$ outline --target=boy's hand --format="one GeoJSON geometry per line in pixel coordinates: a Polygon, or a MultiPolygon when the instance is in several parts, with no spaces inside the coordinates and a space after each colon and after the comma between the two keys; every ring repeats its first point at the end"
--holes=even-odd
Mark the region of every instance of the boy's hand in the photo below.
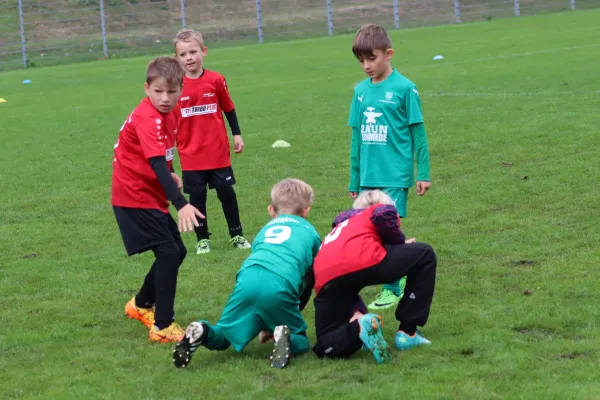
{"type": "Polygon", "coordinates": [[[181,189],[183,185],[182,186],[182,182],[181,178],[179,178],[177,174],[172,172],[171,175],[173,180],[177,186],[178,189],[181,189]]]}
{"type": "Polygon", "coordinates": [[[234,153],[240,153],[243,151],[244,147],[243,139],[242,139],[241,135],[234,135],[234,153]]]}
{"type": "Polygon", "coordinates": [[[416,189],[417,195],[422,196],[423,196],[430,187],[431,186],[431,182],[429,181],[417,181],[416,184],[416,189]]]}
{"type": "Polygon", "coordinates": [[[188,204],[182,208],[178,211],[179,229],[180,232],[189,232],[194,230],[194,228],[199,226],[197,217],[204,219],[205,217],[202,213],[190,204],[188,204]]]}
{"type": "Polygon", "coordinates": [[[353,191],[349,192],[350,197],[354,200],[357,198],[358,194],[358,192],[351,192],[353,191]]]}
{"type": "Polygon", "coordinates": [[[268,342],[273,339],[273,335],[272,332],[266,330],[262,330],[259,334],[259,342],[260,344],[264,344],[268,342]]]}
{"type": "Polygon", "coordinates": [[[405,244],[416,243],[416,238],[409,238],[411,239],[407,239],[405,242],[405,244]]]}

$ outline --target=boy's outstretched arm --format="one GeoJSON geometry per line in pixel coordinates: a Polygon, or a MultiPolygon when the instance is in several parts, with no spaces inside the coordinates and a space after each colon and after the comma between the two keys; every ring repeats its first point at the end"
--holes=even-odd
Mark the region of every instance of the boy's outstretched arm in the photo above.
{"type": "Polygon", "coordinates": [[[178,211],[189,203],[187,201],[177,186],[171,174],[172,171],[169,171],[167,162],[165,156],[150,157],[149,162],[159,181],[164,190],[168,200],[174,205],[178,211]]]}
{"type": "Polygon", "coordinates": [[[149,158],[149,162],[161,185],[165,193],[168,200],[174,205],[178,212],[179,226],[180,231],[192,231],[198,224],[197,217],[204,218],[204,215],[191,205],[187,201],[177,186],[170,171],[165,156],[157,156],[149,158]]]}
{"type": "Polygon", "coordinates": [[[371,221],[375,226],[377,233],[385,244],[404,244],[406,239],[400,228],[400,220],[396,208],[391,205],[383,205],[376,208],[375,209],[371,217],[371,221]]]}
{"type": "Polygon", "coordinates": [[[303,287],[303,291],[300,297],[300,311],[303,311],[305,307],[310,299],[315,282],[315,278],[312,266],[307,272],[304,281],[303,287]]]}

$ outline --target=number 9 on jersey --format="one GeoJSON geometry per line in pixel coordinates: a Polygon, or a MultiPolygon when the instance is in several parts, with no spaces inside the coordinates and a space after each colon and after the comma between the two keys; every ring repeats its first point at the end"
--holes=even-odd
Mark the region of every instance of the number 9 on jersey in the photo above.
{"type": "Polygon", "coordinates": [[[292,231],[290,227],[282,225],[277,225],[270,228],[265,231],[265,242],[273,244],[282,244],[290,238],[292,231]]]}

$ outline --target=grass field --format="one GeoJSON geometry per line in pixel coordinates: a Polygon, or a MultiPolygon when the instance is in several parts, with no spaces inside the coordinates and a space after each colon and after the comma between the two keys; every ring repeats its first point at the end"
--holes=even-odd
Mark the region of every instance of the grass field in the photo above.
{"type": "MultiPolygon", "coordinates": [[[[393,65],[418,85],[429,135],[433,185],[426,197],[409,196],[409,216],[403,223],[405,233],[433,245],[439,257],[438,281],[430,321],[423,331],[434,345],[398,355],[395,365],[377,366],[367,353],[342,361],[320,361],[312,354],[294,360],[293,366],[280,372],[269,369],[266,358],[271,348],[252,343],[244,353],[199,351],[187,370],[176,370],[171,363],[172,346],[149,344],[145,327],[123,317],[123,307],[139,287],[152,259],[150,254],[126,258],[109,202],[112,154],[119,127],[141,98],[147,57],[1,73],[0,78],[2,137],[0,174],[0,398],[57,399],[313,398],[524,399],[600,399],[599,365],[598,260],[600,202],[598,150],[600,143],[599,10],[460,25],[391,32],[396,51],[393,65]],[[444,54],[444,61],[431,61],[435,54],[444,54]]],[[[281,177],[294,176],[310,181],[316,191],[316,202],[309,218],[323,236],[336,212],[351,206],[347,193],[349,133],[346,123],[353,85],[365,77],[350,51],[352,36],[210,50],[205,65],[226,75],[245,137],[246,151],[233,159],[245,232],[250,239],[267,220],[268,188],[281,177]],[[269,145],[279,138],[293,144],[290,149],[272,149],[269,145]]],[[[216,321],[228,297],[244,253],[227,248],[226,226],[216,196],[211,192],[208,201],[214,250],[208,257],[189,255],[180,271],[176,304],[177,320],[183,325],[201,317],[216,321]]],[[[386,335],[391,341],[396,326],[393,311],[385,311],[386,335]]],[[[305,310],[311,340],[314,344],[312,303],[305,310]]],[[[187,233],[184,239],[191,250],[195,238],[187,233]]],[[[370,300],[379,288],[371,288],[363,293],[370,300]]]]}

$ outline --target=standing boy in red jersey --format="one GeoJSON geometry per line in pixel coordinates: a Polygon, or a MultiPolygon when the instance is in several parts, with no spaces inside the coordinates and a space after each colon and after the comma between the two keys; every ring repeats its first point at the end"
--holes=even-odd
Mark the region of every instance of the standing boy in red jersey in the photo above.
{"type": "Polygon", "coordinates": [[[434,292],[436,269],[436,257],[432,248],[424,243],[416,243],[413,239],[406,241],[400,227],[400,219],[391,198],[380,190],[363,191],[355,201],[354,208],[339,215],[333,223],[334,228],[324,240],[321,248],[314,261],[315,287],[315,325],[317,340],[313,350],[318,357],[337,358],[348,357],[363,347],[371,351],[378,363],[391,361],[391,353],[381,331],[381,319],[378,315],[366,313],[366,308],[359,295],[360,291],[367,286],[389,283],[407,277],[405,294],[396,308],[396,317],[400,324],[394,343],[396,350],[404,350],[431,343],[417,331],[417,326],[424,326],[427,321],[434,292]]]}
{"type": "MultiPolygon", "coordinates": [[[[225,112],[234,140],[234,153],[241,153],[244,146],[234,106],[229,94],[225,79],[220,73],[203,69],[203,60],[208,50],[200,33],[192,30],[181,30],[173,41],[176,58],[185,69],[184,86],[180,99],[181,119],[177,136],[177,148],[183,173],[183,190],[190,195],[190,202],[206,216],[207,187],[216,189],[228,225],[232,246],[239,249],[248,249],[252,247],[243,235],[236,194],[233,188],[235,179],[231,165],[230,146],[223,116],[225,112]]],[[[205,254],[211,251],[207,218],[195,229],[198,241],[196,247],[197,254],[205,254]]]]}
{"type": "Polygon", "coordinates": [[[186,255],[186,250],[178,231],[190,231],[198,224],[197,217],[203,218],[202,214],[185,200],[180,191],[181,181],[172,169],[175,137],[179,116],[177,101],[180,94],[184,72],[176,60],[170,57],[158,57],[150,62],[147,68],[145,88],[147,97],[134,109],[121,128],[114,152],[111,202],[127,253],[131,255],[152,250],[156,258],[150,269],[138,294],[125,305],[125,314],[132,319],[137,319],[150,329],[149,335],[150,341],[169,342],[180,342],[185,332],[174,320],[174,303],[177,281],[178,270],[186,255]],[[169,201],[178,209],[179,229],[168,211],[169,201]]]}

